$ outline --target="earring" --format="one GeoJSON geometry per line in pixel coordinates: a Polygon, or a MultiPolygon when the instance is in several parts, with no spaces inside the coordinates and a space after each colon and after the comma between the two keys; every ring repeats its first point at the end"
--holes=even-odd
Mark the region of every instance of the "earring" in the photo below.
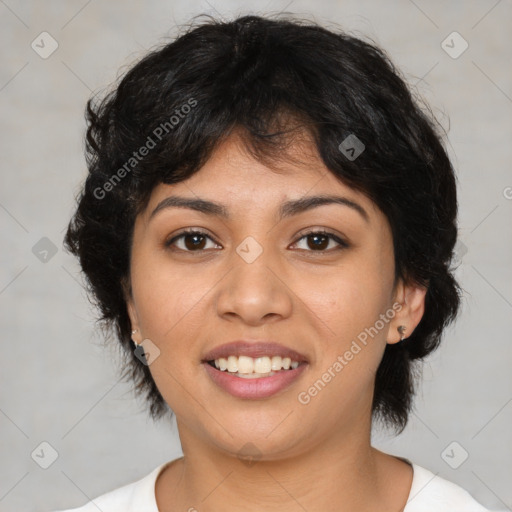
{"type": "Polygon", "coordinates": [[[397,329],[400,334],[400,341],[401,341],[405,338],[404,333],[406,329],[406,326],[402,325],[397,328],[397,329]]]}
{"type": "Polygon", "coordinates": [[[138,330],[139,329],[134,329],[136,330],[132,330],[131,333],[132,335],[136,333],[138,330]]]}

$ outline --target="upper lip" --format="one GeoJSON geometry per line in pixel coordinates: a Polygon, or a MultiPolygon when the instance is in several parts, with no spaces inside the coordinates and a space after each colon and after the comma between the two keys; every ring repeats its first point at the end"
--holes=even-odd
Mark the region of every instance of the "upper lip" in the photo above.
{"type": "Polygon", "coordinates": [[[292,349],[271,341],[250,341],[239,340],[227,343],[218,346],[206,353],[203,359],[204,362],[212,361],[221,358],[226,358],[229,356],[246,356],[254,358],[262,357],[266,356],[270,357],[274,356],[289,357],[291,360],[299,362],[307,362],[306,356],[292,349]]]}

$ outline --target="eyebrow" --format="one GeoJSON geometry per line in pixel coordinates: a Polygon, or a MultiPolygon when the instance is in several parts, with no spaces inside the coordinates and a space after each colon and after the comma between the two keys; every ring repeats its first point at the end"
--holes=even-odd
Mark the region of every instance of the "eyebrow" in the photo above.
{"type": "MultiPolygon", "coordinates": [[[[334,204],[338,204],[349,207],[358,212],[365,221],[369,224],[369,216],[365,209],[359,204],[343,196],[327,195],[318,195],[305,197],[299,199],[287,201],[281,204],[278,214],[279,220],[293,216],[323,205],[334,204]]],[[[177,196],[169,196],[161,201],[152,212],[149,219],[153,218],[158,212],[168,208],[188,208],[209,215],[221,217],[227,220],[231,217],[228,210],[225,205],[207,200],[177,196]]]]}

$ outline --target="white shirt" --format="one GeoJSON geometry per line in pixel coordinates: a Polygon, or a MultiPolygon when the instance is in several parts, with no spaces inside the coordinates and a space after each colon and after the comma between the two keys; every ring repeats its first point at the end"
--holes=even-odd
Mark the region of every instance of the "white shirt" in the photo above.
{"type": "MultiPolygon", "coordinates": [[[[413,480],[408,499],[404,512],[492,512],[481,505],[463,488],[434,474],[421,466],[411,463],[413,470],[413,480]]],[[[63,510],[54,512],[101,512],[160,512],[157,506],[155,494],[155,484],[159,474],[171,461],[158,466],[150,473],[139,480],[123,486],[100,496],[78,508],[63,510]]]]}

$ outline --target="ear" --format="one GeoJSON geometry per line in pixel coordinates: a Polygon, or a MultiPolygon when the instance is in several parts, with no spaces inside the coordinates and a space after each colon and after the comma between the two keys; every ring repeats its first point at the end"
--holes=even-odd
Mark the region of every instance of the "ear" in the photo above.
{"type": "Polygon", "coordinates": [[[425,310],[425,298],[428,288],[415,283],[408,284],[404,284],[403,280],[400,280],[396,288],[393,302],[396,313],[390,324],[387,343],[392,344],[398,343],[401,338],[401,334],[398,328],[404,325],[405,329],[402,331],[404,339],[410,337],[414,330],[421,320],[425,310]]]}
{"type": "Polygon", "coordinates": [[[139,344],[142,340],[138,316],[131,292],[131,287],[125,280],[122,284],[128,314],[130,319],[132,334],[132,339],[139,344]]]}

